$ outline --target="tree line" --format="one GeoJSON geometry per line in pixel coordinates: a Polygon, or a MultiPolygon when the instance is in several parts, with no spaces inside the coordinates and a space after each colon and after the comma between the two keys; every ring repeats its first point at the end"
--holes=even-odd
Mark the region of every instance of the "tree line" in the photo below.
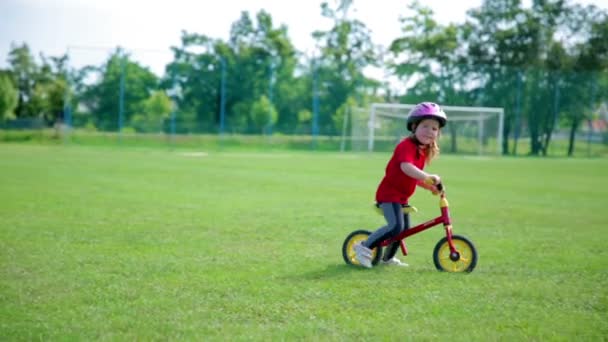
{"type": "Polygon", "coordinates": [[[312,32],[318,51],[313,57],[298,51],[289,38],[287,25],[276,26],[270,13],[262,9],[253,16],[246,11],[231,25],[229,38],[225,41],[197,33],[181,32],[181,46],[172,46],[173,60],[167,64],[163,76],[156,75],[118,47],[103,64],[78,68],[69,67],[69,55],[34,58],[27,43],[12,45],[8,57],[8,68],[0,71],[0,118],[4,123],[35,117],[48,126],[69,120],[95,130],[111,131],[128,127],[136,131],[144,131],[160,122],[163,130],[176,129],[184,133],[216,132],[310,134],[339,135],[349,106],[363,107],[372,102],[413,103],[428,100],[451,105],[503,107],[505,111],[503,154],[517,154],[517,141],[524,126],[530,136],[530,154],[545,155],[556,126],[570,129],[569,155],[573,152],[575,132],[591,117],[608,92],[608,12],[594,6],[584,6],[564,0],[533,0],[531,7],[524,7],[520,0],[484,0],[480,7],[468,10],[465,23],[444,25],[436,21],[432,10],[413,0],[407,5],[413,15],[400,17],[401,34],[387,47],[376,45],[366,24],[349,16],[354,0],[337,0],[321,4],[321,14],[333,23],[330,29],[312,32]],[[405,86],[396,90],[392,83],[366,76],[364,70],[370,67],[381,68],[405,86]]]}

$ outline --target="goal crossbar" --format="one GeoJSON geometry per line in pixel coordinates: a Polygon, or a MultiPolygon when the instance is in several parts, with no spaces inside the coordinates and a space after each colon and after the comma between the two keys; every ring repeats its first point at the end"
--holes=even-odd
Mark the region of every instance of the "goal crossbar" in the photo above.
{"type": "MultiPolygon", "coordinates": [[[[494,113],[499,114],[504,112],[503,108],[497,107],[476,107],[454,106],[442,106],[440,107],[446,111],[448,111],[473,112],[490,113],[494,113]]],[[[372,110],[376,108],[382,108],[389,109],[400,108],[407,109],[412,108],[416,106],[415,104],[402,104],[380,103],[373,103],[371,106],[372,110]]]]}
{"type": "MultiPolygon", "coordinates": [[[[494,116],[486,113],[488,112],[480,112],[479,114],[471,115],[467,117],[462,116],[458,117],[450,118],[450,121],[470,121],[472,117],[473,118],[479,118],[484,119],[494,116]]],[[[385,113],[383,113],[382,116],[396,118],[404,118],[404,116],[399,114],[385,113]]]]}
{"type": "MultiPolygon", "coordinates": [[[[459,113],[459,115],[450,116],[449,121],[477,121],[481,128],[479,134],[479,139],[481,139],[483,128],[483,122],[487,119],[498,116],[497,135],[496,134],[499,153],[501,148],[503,139],[504,109],[499,107],[476,107],[454,106],[441,106],[448,114],[453,113],[459,113]]],[[[416,106],[415,104],[373,103],[370,108],[370,114],[368,126],[369,131],[368,144],[368,150],[373,152],[374,136],[374,125],[378,114],[378,110],[408,110],[416,106]]],[[[399,113],[383,112],[380,116],[401,119],[407,119],[407,113],[399,113]]]]}

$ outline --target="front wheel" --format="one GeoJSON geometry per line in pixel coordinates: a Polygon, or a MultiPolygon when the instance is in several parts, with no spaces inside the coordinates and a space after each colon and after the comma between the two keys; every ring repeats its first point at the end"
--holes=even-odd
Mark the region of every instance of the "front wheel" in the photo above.
{"type": "Polygon", "coordinates": [[[453,235],[452,240],[456,250],[456,253],[451,253],[447,237],[442,238],[436,245],[433,252],[433,258],[435,266],[439,271],[454,272],[472,272],[476,265],[478,257],[476,249],[472,242],[463,236],[453,235]]]}
{"type": "MultiPolygon", "coordinates": [[[[356,255],[354,247],[357,243],[365,241],[371,233],[371,232],[364,230],[358,230],[349,234],[344,241],[342,248],[342,253],[344,261],[348,264],[355,265],[361,265],[357,260],[355,256],[356,255]]],[[[379,261],[382,254],[381,251],[381,247],[377,247],[372,250],[372,265],[376,265],[379,261]]]]}

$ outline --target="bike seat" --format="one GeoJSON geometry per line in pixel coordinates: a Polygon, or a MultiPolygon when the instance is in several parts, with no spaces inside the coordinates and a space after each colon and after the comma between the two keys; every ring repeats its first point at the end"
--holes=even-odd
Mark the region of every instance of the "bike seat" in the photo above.
{"type": "MultiPolygon", "coordinates": [[[[404,214],[409,214],[417,212],[419,210],[415,207],[410,205],[402,205],[402,210],[404,214]]],[[[375,203],[373,208],[378,214],[383,215],[383,213],[379,206],[379,203],[375,203]]]]}

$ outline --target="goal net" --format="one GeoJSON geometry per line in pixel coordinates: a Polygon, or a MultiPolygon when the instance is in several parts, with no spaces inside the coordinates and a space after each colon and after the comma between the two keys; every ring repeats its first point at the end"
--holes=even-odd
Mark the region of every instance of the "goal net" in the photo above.
{"type": "MultiPolygon", "coordinates": [[[[475,154],[500,154],[502,144],[504,112],[502,108],[485,107],[442,106],[448,117],[448,123],[442,130],[442,135],[439,142],[442,153],[475,154]]],[[[400,104],[374,103],[368,109],[356,108],[351,111],[350,138],[352,151],[392,151],[397,143],[406,136],[410,134],[406,127],[407,114],[416,104],[400,104]]]]}

